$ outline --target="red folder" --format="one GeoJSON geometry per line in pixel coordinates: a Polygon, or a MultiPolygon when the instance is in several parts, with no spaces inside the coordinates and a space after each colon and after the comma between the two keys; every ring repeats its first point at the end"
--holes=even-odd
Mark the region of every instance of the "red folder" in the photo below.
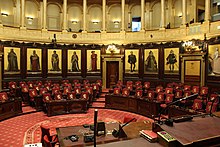
{"type": "Polygon", "coordinates": [[[157,134],[151,130],[141,130],[140,132],[140,136],[141,136],[151,142],[156,142],[157,140],[157,134]]]}

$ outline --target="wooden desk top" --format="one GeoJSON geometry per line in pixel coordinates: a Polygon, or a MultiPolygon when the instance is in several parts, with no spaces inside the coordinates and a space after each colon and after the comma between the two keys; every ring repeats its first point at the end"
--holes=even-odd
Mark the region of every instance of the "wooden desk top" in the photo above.
{"type": "MultiPolygon", "coordinates": [[[[142,130],[147,129],[151,130],[152,124],[147,121],[143,121],[139,122],[132,122],[123,128],[124,131],[128,137],[125,139],[124,138],[122,139],[116,138],[112,136],[112,131],[114,128],[118,130],[119,126],[119,123],[113,122],[109,123],[105,123],[106,131],[106,135],[98,136],[96,138],[97,146],[98,144],[102,144],[102,145],[107,143],[130,139],[136,138],[140,138],[139,131],[142,130]]],[[[82,126],[72,126],[70,127],[65,127],[57,128],[58,139],[60,144],[60,147],[64,147],[83,146],[88,146],[93,144],[93,142],[87,143],[84,142],[83,134],[86,133],[92,133],[94,132],[89,129],[91,128],[85,128],[82,126]],[[72,142],[72,141],[68,139],[64,139],[69,136],[71,135],[75,135],[79,136],[79,140],[75,142],[72,142]]],[[[144,140],[142,142],[146,141],[146,142],[148,141],[144,140]]]]}
{"type": "MultiPolygon", "coordinates": [[[[193,121],[189,121],[178,123],[174,123],[172,127],[164,124],[165,125],[160,125],[161,128],[167,132],[183,145],[195,144],[201,142],[205,140],[215,139],[216,138],[220,138],[220,118],[216,117],[213,117],[207,116],[205,117],[196,117],[191,120],[193,121]]],[[[219,143],[220,141],[220,140],[218,141],[219,143]]]]}

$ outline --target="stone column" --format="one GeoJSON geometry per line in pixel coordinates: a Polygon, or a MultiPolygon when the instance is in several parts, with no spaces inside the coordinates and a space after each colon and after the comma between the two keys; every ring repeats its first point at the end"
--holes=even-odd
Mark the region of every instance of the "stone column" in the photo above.
{"type": "Polygon", "coordinates": [[[2,89],[2,75],[3,71],[1,70],[3,70],[2,66],[3,56],[3,52],[0,51],[0,92],[2,89]]]}
{"type": "Polygon", "coordinates": [[[191,20],[189,21],[191,21],[193,18],[195,23],[197,20],[197,0],[192,0],[192,15],[193,15],[191,20]]]}
{"type": "Polygon", "coordinates": [[[106,32],[106,0],[103,0],[102,3],[102,31],[105,32],[106,32]]]}
{"type": "Polygon", "coordinates": [[[209,22],[210,20],[210,7],[211,3],[210,5],[210,0],[205,0],[205,22],[209,22]]]}
{"type": "Polygon", "coordinates": [[[43,0],[43,30],[46,30],[46,22],[47,18],[46,20],[47,14],[47,0],[43,0]]]}
{"type": "Polygon", "coordinates": [[[86,17],[87,13],[86,15],[87,9],[87,0],[83,0],[83,32],[87,31],[86,30],[86,17]]]}
{"type": "Polygon", "coordinates": [[[145,29],[145,0],[141,0],[141,30],[144,31],[145,29]]]}
{"type": "Polygon", "coordinates": [[[165,0],[161,0],[161,26],[159,27],[164,28],[165,28],[165,0]]]}
{"type": "Polygon", "coordinates": [[[121,18],[121,30],[122,32],[125,31],[125,21],[124,23],[125,19],[125,0],[121,0],[121,7],[122,11],[121,18]]]}
{"type": "Polygon", "coordinates": [[[153,9],[149,10],[149,29],[152,29],[152,21],[153,17],[152,19],[153,15],[153,10],[151,10],[153,9]]]}
{"type": "Polygon", "coordinates": [[[63,32],[67,32],[67,0],[63,0],[63,32]]]}
{"type": "Polygon", "coordinates": [[[182,0],[182,25],[184,25],[185,27],[186,21],[186,14],[187,13],[186,9],[187,11],[186,6],[186,0],[182,0]]]}
{"type": "Polygon", "coordinates": [[[25,26],[25,0],[21,0],[21,28],[24,28],[25,26]]]}
{"type": "MultiPolygon", "coordinates": [[[[3,26],[2,21],[2,15],[0,15],[0,27],[2,27],[3,26]]],[[[2,7],[1,9],[2,6],[0,4],[0,13],[1,11],[2,7]]]]}

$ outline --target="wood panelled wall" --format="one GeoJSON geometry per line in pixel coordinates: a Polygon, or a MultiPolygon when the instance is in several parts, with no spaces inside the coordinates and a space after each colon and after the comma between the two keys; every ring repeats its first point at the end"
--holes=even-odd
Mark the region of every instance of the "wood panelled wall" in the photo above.
{"type": "MultiPolygon", "coordinates": [[[[106,51],[107,46],[101,45],[61,45],[49,44],[27,43],[23,43],[8,41],[0,41],[0,49],[3,53],[5,47],[16,47],[21,49],[20,73],[16,74],[7,74],[3,72],[3,83],[7,83],[9,81],[34,80],[51,80],[58,81],[62,79],[77,79],[81,80],[86,79],[93,81],[98,79],[102,79],[102,59],[100,56],[100,68],[101,66],[100,72],[87,72],[87,60],[91,58],[87,56],[87,50],[100,50],[101,55],[105,54],[105,49],[106,51]],[[27,48],[38,48],[42,50],[42,71],[38,74],[31,74],[27,72],[27,48]],[[47,65],[48,58],[48,49],[62,49],[62,73],[48,73],[48,63],[47,65]],[[76,73],[68,72],[67,62],[67,55],[69,49],[74,50],[74,49],[81,50],[81,67],[81,71],[76,73]]],[[[161,85],[165,86],[167,83],[174,82],[181,82],[181,62],[178,63],[179,68],[179,72],[175,74],[169,73],[165,73],[164,64],[165,59],[164,58],[164,50],[167,48],[179,48],[179,52],[181,53],[182,47],[181,42],[170,42],[164,43],[159,44],[153,43],[142,45],[144,44],[133,44],[116,46],[121,50],[120,54],[125,54],[125,50],[138,49],[139,51],[138,57],[139,56],[138,72],[132,73],[126,73],[124,66],[123,73],[123,77],[124,83],[129,80],[138,81],[136,80],[146,81],[150,81],[153,88],[154,86],[161,85]],[[146,74],[144,69],[146,57],[144,57],[144,51],[148,49],[158,49],[158,69],[159,69],[157,74],[146,74]]],[[[215,89],[215,91],[220,90],[220,76],[208,76],[206,69],[206,85],[210,87],[210,89],[215,89]]],[[[210,39],[208,44],[220,44],[220,40],[210,39]]],[[[208,63],[208,57],[206,57],[206,66],[208,63]]],[[[4,67],[4,63],[2,63],[2,67],[4,67]]],[[[124,63],[126,62],[124,56],[124,63]]]]}

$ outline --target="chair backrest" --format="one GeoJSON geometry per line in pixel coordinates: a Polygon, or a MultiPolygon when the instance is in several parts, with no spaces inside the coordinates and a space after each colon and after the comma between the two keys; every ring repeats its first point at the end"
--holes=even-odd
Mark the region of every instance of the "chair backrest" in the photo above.
{"type": "Polygon", "coordinates": [[[127,80],[126,85],[133,85],[133,81],[128,81],[127,80]]]}
{"type": "Polygon", "coordinates": [[[25,84],[26,86],[26,82],[22,81],[20,82],[19,83],[20,87],[24,86],[25,84]]]}
{"type": "Polygon", "coordinates": [[[136,90],[135,95],[136,97],[141,98],[143,95],[143,90],[136,90]]]}
{"type": "Polygon", "coordinates": [[[24,93],[28,93],[29,91],[29,87],[27,85],[23,85],[21,88],[21,91],[24,93]]]}
{"type": "Polygon", "coordinates": [[[9,83],[9,89],[16,89],[17,85],[16,82],[12,81],[10,82],[9,83]]]}
{"type": "Polygon", "coordinates": [[[164,101],[164,93],[163,92],[159,92],[156,99],[158,102],[164,101]]]}
{"type": "Polygon", "coordinates": [[[218,104],[217,103],[209,102],[208,102],[206,106],[206,113],[210,113],[210,110],[212,114],[212,112],[215,112],[217,111],[217,106],[218,104]],[[211,109],[212,109],[213,110],[211,110],[211,109]]]}
{"type": "Polygon", "coordinates": [[[67,95],[68,92],[71,92],[71,89],[68,87],[64,87],[63,90],[63,94],[66,95],[67,95]]]}
{"type": "Polygon", "coordinates": [[[186,97],[191,95],[191,91],[184,91],[184,97],[186,97]]]}
{"type": "Polygon", "coordinates": [[[72,91],[72,92],[67,93],[67,99],[72,100],[72,99],[76,99],[76,92],[72,91]]]}
{"type": "Polygon", "coordinates": [[[149,89],[150,87],[150,82],[144,82],[144,87],[145,89],[149,89]]]}
{"type": "Polygon", "coordinates": [[[90,87],[90,83],[86,83],[82,86],[85,88],[89,88],[90,87]]]}
{"type": "Polygon", "coordinates": [[[126,97],[130,95],[130,93],[129,89],[125,88],[123,88],[122,92],[122,96],[125,96],[126,97]]]}
{"type": "Polygon", "coordinates": [[[78,88],[76,87],[81,88],[81,83],[75,83],[74,86],[74,88],[78,88]]]}
{"type": "Polygon", "coordinates": [[[181,89],[177,89],[175,93],[175,98],[182,98],[183,96],[183,91],[181,89]]]}
{"type": "Polygon", "coordinates": [[[128,90],[132,91],[133,89],[133,85],[128,85],[126,86],[128,90]]]}
{"type": "Polygon", "coordinates": [[[92,87],[88,87],[84,89],[90,94],[93,94],[93,90],[92,87]]]}
{"type": "Polygon", "coordinates": [[[190,91],[191,90],[191,86],[189,85],[184,85],[184,91],[190,91]]]}
{"type": "Polygon", "coordinates": [[[99,89],[99,85],[97,84],[92,84],[93,90],[94,90],[98,91],[99,89]]]}
{"type": "Polygon", "coordinates": [[[202,109],[202,100],[200,99],[194,99],[192,109],[194,110],[198,110],[202,109]]]}
{"type": "Polygon", "coordinates": [[[50,93],[44,93],[43,96],[43,100],[44,102],[52,100],[51,95],[50,93]]]}
{"type": "Polygon", "coordinates": [[[193,86],[192,88],[192,92],[193,94],[198,93],[199,93],[199,86],[193,86]]]}
{"type": "Polygon", "coordinates": [[[34,84],[33,85],[33,81],[28,81],[27,84],[29,88],[33,88],[34,84]]]}
{"type": "Polygon", "coordinates": [[[53,87],[52,89],[52,93],[53,95],[59,92],[60,92],[60,88],[58,87],[53,87]]]}
{"type": "Polygon", "coordinates": [[[37,96],[38,94],[36,89],[29,89],[29,96],[32,97],[32,98],[37,96]]]}
{"type": "Polygon", "coordinates": [[[39,94],[42,95],[47,92],[48,92],[48,89],[46,88],[40,88],[40,90],[39,94]]]}
{"type": "Polygon", "coordinates": [[[2,101],[3,102],[8,100],[8,96],[6,92],[0,92],[0,101],[2,101]]]}
{"type": "Polygon", "coordinates": [[[163,91],[163,87],[161,86],[157,86],[156,89],[156,93],[162,92],[163,91]]]}
{"type": "Polygon", "coordinates": [[[55,93],[54,98],[56,100],[62,100],[62,93],[58,92],[59,93],[55,93]]]}
{"type": "Polygon", "coordinates": [[[172,102],[174,97],[174,94],[166,94],[165,103],[167,104],[172,102]]]}
{"type": "Polygon", "coordinates": [[[208,94],[208,87],[202,86],[204,87],[201,87],[200,91],[200,95],[204,96],[208,94]]]}
{"type": "Polygon", "coordinates": [[[155,97],[155,92],[152,90],[151,90],[147,92],[147,97],[151,102],[155,97]]]}
{"type": "Polygon", "coordinates": [[[81,88],[77,87],[75,88],[74,89],[75,93],[77,94],[81,94],[81,88]]]}
{"type": "Polygon", "coordinates": [[[173,94],[173,88],[168,87],[166,88],[165,89],[165,94],[173,94]]]}
{"type": "Polygon", "coordinates": [[[89,93],[87,92],[82,92],[81,95],[81,99],[83,99],[88,100],[89,98],[89,93]]]}
{"type": "Polygon", "coordinates": [[[68,83],[69,83],[69,80],[65,79],[67,80],[62,80],[62,82],[63,84],[68,83]]]}
{"type": "Polygon", "coordinates": [[[219,98],[217,94],[211,94],[209,100],[215,103],[219,103],[219,98]]]}
{"type": "Polygon", "coordinates": [[[140,81],[136,81],[135,84],[135,86],[138,86],[142,84],[142,82],[140,81]]]}
{"type": "Polygon", "coordinates": [[[142,85],[137,85],[136,88],[136,90],[138,90],[142,89],[142,85]]]}
{"type": "Polygon", "coordinates": [[[121,89],[117,87],[115,88],[114,89],[113,94],[115,95],[119,95],[121,93],[121,89]]]}
{"type": "Polygon", "coordinates": [[[39,91],[41,86],[39,85],[35,85],[33,88],[37,90],[38,91],[39,91]]]}
{"type": "Polygon", "coordinates": [[[43,84],[43,82],[41,81],[36,81],[36,85],[42,86],[43,84]]]}

